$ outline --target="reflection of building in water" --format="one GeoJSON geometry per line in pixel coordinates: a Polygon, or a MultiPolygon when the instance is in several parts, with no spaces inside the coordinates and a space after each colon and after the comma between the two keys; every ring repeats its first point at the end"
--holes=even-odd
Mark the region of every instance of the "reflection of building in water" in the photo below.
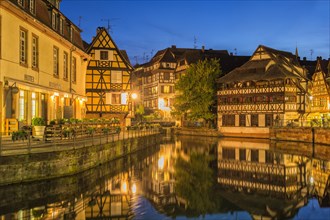
{"type": "Polygon", "coordinates": [[[306,185],[305,176],[300,173],[306,169],[303,164],[299,164],[294,161],[295,159],[291,156],[274,152],[269,149],[269,142],[252,141],[250,142],[234,139],[225,139],[219,141],[218,148],[218,181],[224,189],[229,189],[233,192],[224,192],[225,198],[231,200],[235,198],[234,203],[250,212],[254,217],[259,216],[266,217],[283,216],[288,217],[294,214],[295,210],[305,204],[308,200],[302,195],[301,191],[306,185]],[[256,203],[249,210],[248,203],[256,203]],[[262,196],[262,198],[256,200],[257,196],[262,196]],[[241,194],[239,192],[246,194],[240,197],[241,194]],[[257,206],[262,209],[257,211],[257,206]],[[272,200],[266,202],[267,198],[272,200]],[[253,192],[254,196],[249,197],[253,192]],[[262,210],[265,206],[267,210],[262,210]],[[265,203],[263,206],[259,203],[265,203]]]}
{"type": "Polygon", "coordinates": [[[317,197],[320,204],[320,206],[329,207],[330,207],[330,161],[321,160],[317,159],[313,159],[312,162],[312,166],[310,179],[310,183],[313,187],[313,192],[317,197]]]}
{"type": "Polygon", "coordinates": [[[122,219],[126,219],[131,218],[130,205],[130,200],[132,194],[136,193],[136,184],[131,180],[132,174],[129,172],[119,174],[112,178],[106,181],[105,187],[101,187],[90,195],[90,198],[86,201],[85,208],[85,219],[122,219]]]}
{"type": "Polygon", "coordinates": [[[296,163],[305,166],[299,166],[302,168],[300,173],[302,177],[309,187],[309,194],[312,196],[316,196],[321,206],[326,206],[330,207],[330,150],[329,146],[309,143],[297,142],[279,142],[271,141],[271,149],[286,156],[289,160],[296,163]]]}
{"type": "Polygon", "coordinates": [[[175,150],[171,144],[164,144],[160,146],[160,151],[151,158],[151,163],[147,166],[142,175],[142,189],[145,197],[155,204],[155,208],[161,211],[166,208],[167,205],[175,204],[174,186],[173,167],[174,160],[173,155],[174,157],[175,150]]]}

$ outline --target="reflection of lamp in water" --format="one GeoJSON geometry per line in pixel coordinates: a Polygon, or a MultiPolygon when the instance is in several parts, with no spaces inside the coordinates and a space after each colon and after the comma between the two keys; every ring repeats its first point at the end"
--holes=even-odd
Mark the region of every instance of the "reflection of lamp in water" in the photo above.
{"type": "Polygon", "coordinates": [[[164,156],[161,156],[158,161],[158,167],[159,169],[163,169],[164,167],[164,156]]]}
{"type": "Polygon", "coordinates": [[[310,178],[310,184],[313,185],[314,185],[314,179],[312,175],[310,178]]]}
{"type": "Polygon", "coordinates": [[[133,194],[135,194],[137,190],[137,187],[135,183],[133,183],[132,188],[133,189],[131,189],[133,194]]]}
{"type": "Polygon", "coordinates": [[[122,193],[127,193],[127,183],[125,180],[123,183],[122,181],[121,189],[122,193]]]}

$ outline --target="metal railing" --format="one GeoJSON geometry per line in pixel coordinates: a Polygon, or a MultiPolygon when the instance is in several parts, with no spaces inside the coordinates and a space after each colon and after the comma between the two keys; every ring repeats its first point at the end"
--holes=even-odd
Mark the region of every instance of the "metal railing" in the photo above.
{"type": "Polygon", "coordinates": [[[120,140],[135,138],[156,134],[160,132],[160,127],[151,126],[143,128],[132,129],[128,129],[125,127],[111,129],[105,129],[97,126],[93,127],[87,126],[86,129],[81,129],[71,130],[71,133],[66,133],[67,129],[72,129],[72,127],[67,125],[62,127],[59,132],[51,138],[47,137],[49,131],[47,127],[44,136],[41,138],[36,138],[29,131],[20,136],[17,140],[13,138],[13,133],[9,136],[2,134],[0,137],[0,156],[20,155],[24,154],[39,153],[61,151],[76,149],[97,145],[101,145],[120,140]]]}

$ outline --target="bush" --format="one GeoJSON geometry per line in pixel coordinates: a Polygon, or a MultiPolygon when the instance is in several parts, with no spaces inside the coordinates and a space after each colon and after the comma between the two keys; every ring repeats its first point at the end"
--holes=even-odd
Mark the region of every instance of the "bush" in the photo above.
{"type": "Polygon", "coordinates": [[[32,119],[32,123],[30,123],[34,126],[45,126],[45,120],[43,118],[39,117],[35,117],[33,118],[32,119]]]}

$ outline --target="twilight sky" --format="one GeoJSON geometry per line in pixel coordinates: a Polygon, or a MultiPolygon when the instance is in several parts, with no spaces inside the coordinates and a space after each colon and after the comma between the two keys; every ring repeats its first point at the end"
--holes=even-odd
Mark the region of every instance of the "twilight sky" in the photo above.
{"type": "Polygon", "coordinates": [[[319,55],[325,59],[330,58],[330,0],[240,0],[208,0],[204,1],[200,0],[189,1],[181,0],[133,0],[129,1],[109,0],[62,0],[60,8],[65,15],[83,30],[82,36],[85,41],[90,43],[92,39],[96,34],[96,28],[100,26],[107,27],[109,19],[111,30],[110,34],[119,48],[127,51],[132,63],[142,63],[154,55],[157,51],[173,45],[183,48],[201,48],[202,44],[207,49],[225,49],[238,55],[251,55],[258,45],[262,44],[276,49],[288,51],[294,53],[297,45],[300,56],[314,59],[319,55]]]}

